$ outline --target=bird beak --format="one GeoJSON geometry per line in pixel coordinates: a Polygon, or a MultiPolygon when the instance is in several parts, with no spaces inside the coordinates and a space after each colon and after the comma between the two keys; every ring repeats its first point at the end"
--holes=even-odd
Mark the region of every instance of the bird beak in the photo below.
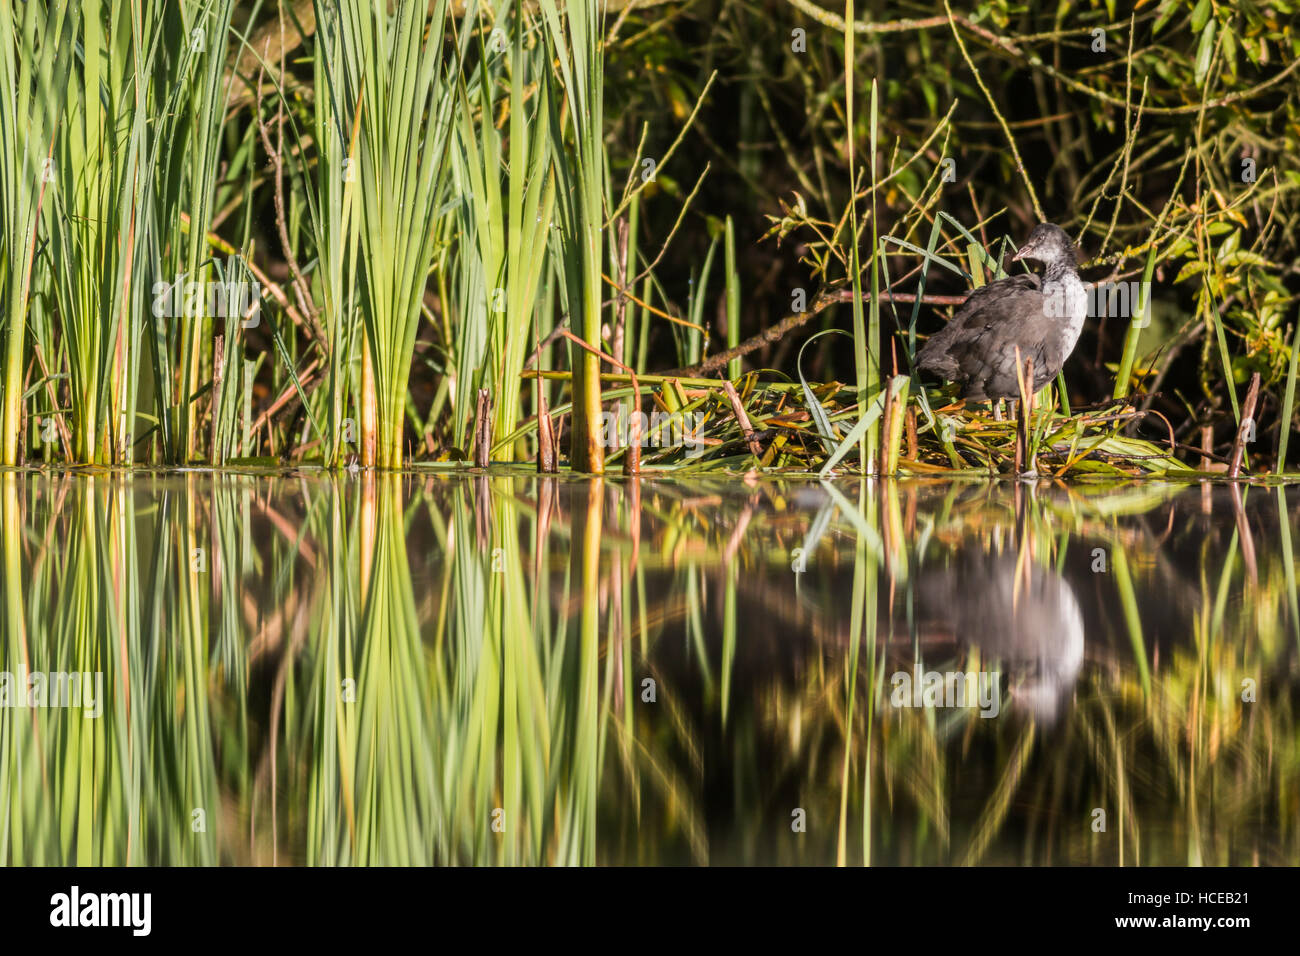
{"type": "Polygon", "coordinates": [[[1026,258],[1032,251],[1032,246],[1027,244],[1019,250],[1012,256],[1011,261],[1020,261],[1026,258]]]}

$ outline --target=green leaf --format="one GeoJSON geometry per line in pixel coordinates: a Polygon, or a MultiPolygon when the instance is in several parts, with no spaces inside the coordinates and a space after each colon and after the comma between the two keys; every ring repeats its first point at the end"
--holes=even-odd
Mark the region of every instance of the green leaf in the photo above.
{"type": "Polygon", "coordinates": [[[859,442],[866,433],[868,429],[882,414],[886,392],[883,388],[872,401],[870,407],[828,459],[819,474],[820,478],[825,479],[838,462],[859,442]]]}
{"type": "Polygon", "coordinates": [[[1195,73],[1195,79],[1198,86],[1203,84],[1210,65],[1217,25],[1217,21],[1209,20],[1201,34],[1196,58],[1195,73]]]}
{"type": "Polygon", "coordinates": [[[893,243],[951,271],[968,281],[972,277],[958,266],[939,255],[901,239],[891,236],[882,236],[880,241],[893,243]]]}
{"type": "Polygon", "coordinates": [[[1193,33],[1201,32],[1210,18],[1212,11],[1212,5],[1211,0],[1199,0],[1193,10],[1190,27],[1193,33]]]}
{"type": "Polygon", "coordinates": [[[848,335],[843,330],[835,329],[829,329],[811,336],[800,349],[796,364],[799,377],[807,406],[820,435],[829,449],[834,449],[836,438],[834,431],[825,410],[812,391],[802,371],[802,358],[804,350],[816,339],[824,335],[831,334],[848,335]]]}
{"type": "Polygon", "coordinates": [[[1152,36],[1156,35],[1166,24],[1173,15],[1181,6],[1181,0],[1164,0],[1160,7],[1160,13],[1152,28],[1152,36]]]}

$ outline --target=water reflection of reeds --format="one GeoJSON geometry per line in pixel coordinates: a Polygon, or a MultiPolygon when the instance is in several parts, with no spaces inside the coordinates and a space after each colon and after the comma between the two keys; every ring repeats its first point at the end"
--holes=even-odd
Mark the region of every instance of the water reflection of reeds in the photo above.
{"type": "Polygon", "coordinates": [[[1074,488],[867,482],[815,485],[581,481],[532,477],[105,475],[40,475],[0,474],[4,672],[102,671],[106,698],[100,719],[65,709],[0,707],[0,859],[7,863],[147,864],[272,863],[364,864],[701,862],[1267,864],[1300,862],[1300,734],[1296,734],[1297,596],[1287,492],[1153,486],[1074,488]],[[891,706],[889,677],[899,670],[997,671],[1004,676],[1000,713],[891,706]]]}

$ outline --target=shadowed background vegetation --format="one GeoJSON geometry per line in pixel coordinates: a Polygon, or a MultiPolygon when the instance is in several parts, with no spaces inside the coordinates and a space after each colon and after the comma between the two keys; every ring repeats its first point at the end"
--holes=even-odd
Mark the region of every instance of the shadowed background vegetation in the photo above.
{"type": "Polygon", "coordinates": [[[1079,242],[1087,281],[1151,281],[1125,314],[1092,321],[1064,374],[1027,427],[1033,449],[1058,474],[1285,468],[1295,407],[1300,48],[1293,5],[1151,0],[1127,14],[1108,3],[858,4],[828,10],[808,0],[541,0],[537,3],[177,0],[6,0],[0,13],[1,154],[0,441],[4,463],[373,463],[531,460],[557,442],[562,464],[592,473],[621,451],[601,433],[601,408],[628,402],[634,371],[642,409],[705,414],[711,445],[701,467],[899,471],[1006,469],[1012,430],[969,408],[945,412],[910,374],[917,339],[940,325],[968,287],[1000,274],[1004,254],[1041,218],[1061,223],[1079,242]],[[260,312],[231,315],[184,297],[178,314],[156,315],[157,282],[258,283],[260,312]],[[1244,418],[1257,423],[1246,453],[1236,449],[1244,418]],[[1245,393],[1254,373],[1261,377],[1254,409],[1245,393]]]}

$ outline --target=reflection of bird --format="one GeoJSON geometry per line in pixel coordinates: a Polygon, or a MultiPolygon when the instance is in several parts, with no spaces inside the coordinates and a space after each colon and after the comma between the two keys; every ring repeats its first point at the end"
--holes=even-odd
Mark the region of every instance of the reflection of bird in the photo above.
{"type": "Polygon", "coordinates": [[[1026,274],[996,280],[971,292],[962,307],[944,329],[930,337],[917,356],[917,366],[949,380],[963,383],[963,397],[976,402],[1019,397],[1016,369],[1018,348],[1021,363],[1033,358],[1033,388],[1035,392],[1056,376],[1077,342],[1087,310],[1086,295],[1077,272],[1073,245],[1065,232],[1051,223],[1038,224],[1012,261],[1033,260],[1044,265],[1043,275],[1026,274]]]}
{"type": "Polygon", "coordinates": [[[917,622],[928,630],[951,633],[957,643],[978,648],[983,658],[1001,663],[1005,687],[1009,681],[1015,706],[1047,722],[1053,720],[1070,694],[1082,664],[1085,644],[1083,615],[1070,584],[1053,570],[1032,563],[1017,584],[1017,562],[1013,554],[991,555],[978,548],[965,548],[945,567],[922,570],[917,577],[917,622]]]}

